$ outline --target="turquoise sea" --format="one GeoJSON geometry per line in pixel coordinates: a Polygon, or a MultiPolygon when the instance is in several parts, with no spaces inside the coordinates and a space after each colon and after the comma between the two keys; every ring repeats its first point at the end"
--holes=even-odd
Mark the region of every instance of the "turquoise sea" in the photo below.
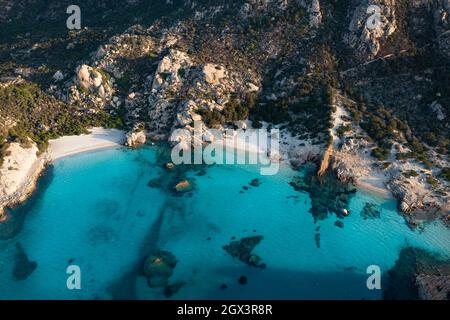
{"type": "Polygon", "coordinates": [[[150,187],[148,183],[159,176],[163,184],[168,172],[158,160],[159,147],[148,147],[136,150],[119,148],[81,154],[59,160],[41,177],[38,190],[26,203],[10,211],[9,225],[0,230],[0,279],[0,299],[167,299],[162,289],[149,287],[140,272],[144,258],[157,249],[169,251],[179,260],[169,281],[186,283],[170,299],[381,299],[382,290],[368,290],[366,284],[368,265],[378,265],[385,274],[394,264],[402,248],[411,245],[450,259],[450,231],[438,222],[430,223],[420,232],[410,230],[396,210],[396,201],[359,191],[351,199],[349,204],[350,216],[343,220],[344,228],[337,227],[335,214],[316,224],[310,212],[311,200],[307,193],[295,191],[289,184],[293,176],[300,173],[284,167],[276,176],[260,176],[258,166],[242,166],[218,165],[205,168],[201,171],[186,171],[187,176],[195,180],[195,191],[179,197],[163,188],[150,187]],[[253,251],[268,265],[265,269],[251,267],[232,257],[222,248],[233,240],[261,234],[264,238],[253,251]],[[68,290],[66,269],[71,264],[81,268],[81,290],[68,290]],[[380,207],[380,218],[364,220],[360,213],[366,202],[375,203],[380,207]],[[35,261],[34,270],[21,280],[13,275],[23,259],[29,263],[35,261]],[[261,183],[258,187],[249,186],[249,182],[258,177],[261,183]],[[237,283],[241,276],[247,276],[247,285],[237,283]],[[320,233],[320,248],[317,242],[316,233],[320,233]]]}

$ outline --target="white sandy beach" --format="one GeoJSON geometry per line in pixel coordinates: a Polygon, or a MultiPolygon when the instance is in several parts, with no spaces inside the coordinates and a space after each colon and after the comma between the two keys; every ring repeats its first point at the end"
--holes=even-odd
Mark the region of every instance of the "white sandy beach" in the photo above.
{"type": "Polygon", "coordinates": [[[52,161],[75,154],[105,148],[118,146],[122,145],[125,139],[125,135],[124,131],[114,129],[94,128],[90,130],[90,134],[88,134],[77,136],[67,136],[56,139],[49,142],[49,147],[48,152],[52,161]]]}

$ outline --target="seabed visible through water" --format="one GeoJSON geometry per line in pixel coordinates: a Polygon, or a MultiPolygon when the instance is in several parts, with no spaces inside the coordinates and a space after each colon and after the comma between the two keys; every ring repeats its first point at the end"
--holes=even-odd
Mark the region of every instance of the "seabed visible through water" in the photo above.
{"type": "MultiPolygon", "coordinates": [[[[166,170],[163,159],[168,153],[158,146],[133,150],[119,148],[81,154],[58,160],[39,181],[38,191],[24,204],[10,211],[10,220],[0,226],[0,299],[165,299],[169,297],[177,299],[381,299],[384,290],[368,290],[366,268],[371,265],[378,265],[384,274],[393,267],[402,249],[409,246],[420,248],[445,259],[450,259],[450,232],[439,222],[430,223],[420,232],[410,230],[397,210],[395,201],[361,191],[320,197],[320,190],[295,188],[290,184],[295,176],[307,177],[307,171],[296,172],[284,167],[276,176],[261,176],[257,166],[218,165],[166,170]],[[176,259],[175,265],[169,262],[163,272],[165,279],[151,279],[152,284],[163,282],[164,286],[149,286],[148,274],[144,274],[144,264],[149,255],[171,253],[176,259]],[[70,265],[78,265],[81,271],[81,290],[68,290],[66,269],[70,265]],[[348,203],[349,217],[341,217],[331,211],[340,206],[334,200],[348,203]],[[184,180],[191,182],[192,188],[180,194],[173,191],[174,184],[184,180]],[[232,248],[246,250],[250,254],[234,257],[223,248],[233,242],[232,248]],[[251,242],[238,247],[238,240],[262,236],[256,245],[251,242]],[[330,213],[313,212],[319,206],[330,208],[330,213]],[[263,263],[265,267],[255,267],[263,263]]],[[[383,276],[382,286],[387,283],[383,276]]]]}

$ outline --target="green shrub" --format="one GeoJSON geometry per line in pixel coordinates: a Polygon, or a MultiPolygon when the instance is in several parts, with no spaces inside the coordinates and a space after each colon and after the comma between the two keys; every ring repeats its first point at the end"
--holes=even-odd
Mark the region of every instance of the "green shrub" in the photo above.
{"type": "Polygon", "coordinates": [[[444,167],[439,175],[440,178],[444,179],[449,182],[450,182],[450,167],[445,167],[445,169],[444,167]]]}
{"type": "Polygon", "coordinates": [[[419,175],[416,171],[412,170],[408,170],[408,171],[402,173],[404,177],[408,178],[415,177],[419,176],[419,175]]]}

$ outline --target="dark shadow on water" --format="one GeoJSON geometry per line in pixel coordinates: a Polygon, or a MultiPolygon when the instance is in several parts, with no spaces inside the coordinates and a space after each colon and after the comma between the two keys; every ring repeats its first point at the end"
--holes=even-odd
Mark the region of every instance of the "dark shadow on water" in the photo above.
{"type": "Polygon", "coordinates": [[[22,245],[18,242],[16,245],[16,250],[17,250],[14,262],[13,274],[14,280],[19,281],[26,280],[34,271],[38,266],[35,261],[30,261],[22,245]]]}
{"type": "Polygon", "coordinates": [[[13,208],[5,210],[9,216],[9,219],[4,223],[0,223],[0,240],[7,240],[12,239],[18,235],[21,231],[27,215],[31,210],[38,210],[42,204],[42,200],[44,197],[44,195],[52,181],[54,177],[54,167],[50,165],[44,172],[42,176],[38,180],[35,192],[23,203],[13,208]]]}
{"type": "Polygon", "coordinates": [[[158,213],[158,217],[151,226],[140,248],[138,257],[129,269],[110,286],[109,290],[111,293],[113,299],[118,300],[132,300],[136,299],[136,290],[135,286],[137,277],[141,275],[146,257],[151,253],[156,251],[158,248],[158,244],[160,237],[162,227],[167,214],[171,211],[182,212],[182,207],[176,204],[177,200],[168,196],[158,213]]]}
{"type": "Polygon", "coordinates": [[[349,271],[323,272],[298,271],[273,268],[269,266],[264,270],[241,266],[215,269],[213,273],[230,278],[229,283],[214,279],[198,279],[194,281],[203,281],[210,284],[210,290],[194,293],[189,291],[189,281],[178,293],[174,295],[172,299],[203,299],[246,300],[250,299],[267,300],[294,300],[298,299],[307,300],[323,300],[327,299],[340,300],[382,299],[382,290],[368,290],[366,283],[368,275],[349,271]],[[247,284],[240,284],[238,280],[244,275],[247,279],[247,284]]]}
{"type": "MultiPolygon", "coordinates": [[[[185,215],[185,209],[182,204],[183,197],[177,197],[171,192],[173,184],[186,178],[186,174],[194,168],[191,166],[178,166],[173,170],[163,170],[159,178],[161,182],[161,189],[165,195],[165,199],[163,204],[159,211],[155,222],[151,225],[147,234],[141,245],[138,256],[130,266],[108,289],[113,299],[124,300],[129,300],[136,299],[136,281],[139,276],[143,274],[143,268],[145,259],[159,248],[159,243],[162,227],[166,219],[170,218],[169,214],[175,214],[182,219],[185,215]]],[[[162,167],[170,161],[170,148],[163,144],[156,147],[156,164],[162,167]]],[[[142,157],[139,156],[135,159],[142,162],[142,157]]],[[[139,180],[145,175],[140,175],[138,179],[139,180]]],[[[148,170],[150,166],[143,166],[148,170]]],[[[134,189],[130,191],[134,193],[134,189]]]]}

